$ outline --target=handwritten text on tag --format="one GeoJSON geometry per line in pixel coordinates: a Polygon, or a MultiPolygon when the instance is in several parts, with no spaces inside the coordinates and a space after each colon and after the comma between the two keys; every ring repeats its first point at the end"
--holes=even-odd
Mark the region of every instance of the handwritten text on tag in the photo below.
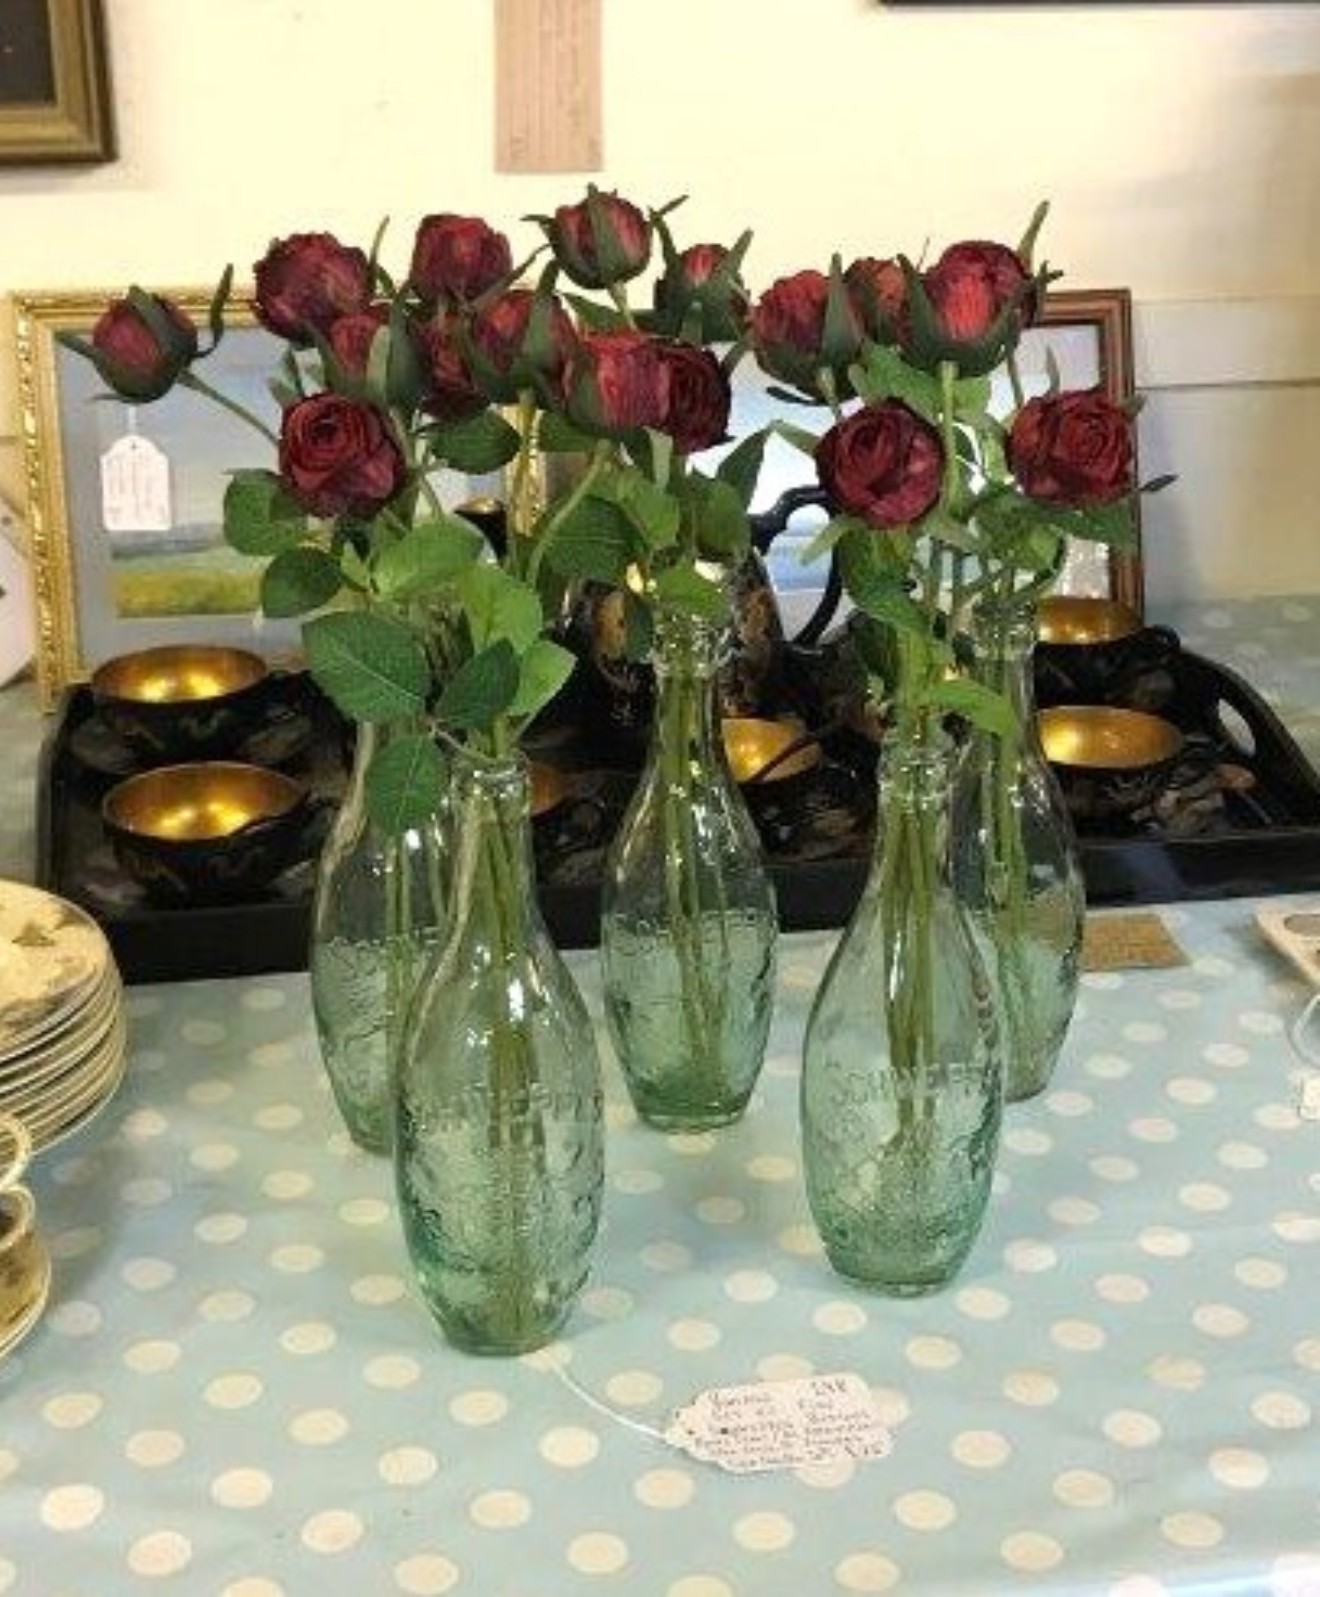
{"type": "Polygon", "coordinates": [[[881,1420],[870,1387],[859,1374],[847,1373],[709,1389],[675,1413],[665,1439],[698,1459],[738,1474],[884,1456],[892,1448],[892,1437],[881,1420]]]}

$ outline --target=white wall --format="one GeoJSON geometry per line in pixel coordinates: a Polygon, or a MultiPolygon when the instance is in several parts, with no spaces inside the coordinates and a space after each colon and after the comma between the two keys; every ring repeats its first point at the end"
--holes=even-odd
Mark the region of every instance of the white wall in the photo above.
{"type": "MultiPolygon", "coordinates": [[[[1261,328],[1292,328],[1294,355],[1320,342],[1320,210],[1320,5],[1077,5],[893,10],[865,0],[605,0],[606,182],[648,203],[689,191],[687,236],[731,237],[747,224],[758,231],[748,269],[755,283],[839,251],[884,253],[967,236],[1015,237],[1039,196],[1053,199],[1046,251],[1074,287],[1130,285],[1137,301],[1138,373],[1154,348],[1188,348],[1165,328],[1185,312],[1213,340],[1201,301],[1243,301],[1261,328]]],[[[478,210],[505,224],[580,191],[582,179],[496,176],[491,167],[491,0],[203,0],[106,0],[122,156],[114,165],[63,174],[54,168],[0,170],[0,291],[145,281],[162,285],[210,282],[227,259],[246,269],[273,235],[320,226],[365,239],[383,214],[393,217],[397,257],[405,254],[414,219],[426,209],[478,210]]],[[[1181,470],[1184,480],[1148,514],[1151,589],[1159,595],[1320,587],[1320,556],[1311,511],[1309,440],[1320,442],[1319,368],[1297,355],[1280,388],[1238,390],[1254,376],[1250,334],[1210,390],[1187,391],[1177,360],[1162,365],[1146,423],[1146,464],[1181,470]],[[1243,508],[1255,508],[1251,539],[1242,539],[1243,508]]],[[[8,351],[0,352],[0,476],[12,494],[19,480],[8,351]]]]}

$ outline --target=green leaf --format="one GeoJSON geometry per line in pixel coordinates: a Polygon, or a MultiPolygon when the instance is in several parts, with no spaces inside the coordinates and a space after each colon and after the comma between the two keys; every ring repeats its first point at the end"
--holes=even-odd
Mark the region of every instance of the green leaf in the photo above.
{"type": "Polygon", "coordinates": [[[434,450],[452,469],[472,475],[481,475],[497,471],[514,459],[520,448],[519,431],[496,410],[487,409],[476,416],[437,428],[434,434],[434,450]]]}
{"type": "Polygon", "coordinates": [[[305,545],[282,551],[274,557],[263,573],[261,587],[261,608],[268,618],[285,618],[299,616],[320,609],[336,596],[344,582],[339,563],[321,548],[305,545]]]}
{"type": "Polygon", "coordinates": [[[574,426],[561,412],[548,411],[542,414],[536,434],[537,445],[543,453],[590,453],[598,440],[574,426]]]}
{"type": "Polygon", "coordinates": [[[859,395],[868,402],[877,402],[892,398],[900,400],[933,425],[937,423],[942,399],[939,381],[929,373],[910,365],[894,347],[869,344],[859,362],[852,369],[850,374],[859,395]]]}
{"type": "Polygon", "coordinates": [[[436,709],[437,717],[448,726],[467,731],[489,731],[498,717],[508,711],[519,689],[520,671],[518,656],[507,638],[500,638],[462,664],[445,685],[436,709]]]}
{"type": "Polygon", "coordinates": [[[349,719],[370,723],[393,722],[417,715],[424,709],[430,682],[429,664],[421,642],[406,626],[386,617],[365,612],[337,612],[315,618],[303,627],[302,634],[309,667],[317,683],[349,719]]]}
{"type": "Polygon", "coordinates": [[[672,546],[677,541],[681,520],[681,511],[678,502],[643,473],[634,469],[626,469],[613,476],[612,493],[645,547],[653,551],[672,546]]]}
{"type": "Polygon", "coordinates": [[[539,638],[533,641],[522,657],[517,691],[508,711],[511,716],[531,718],[547,705],[567,682],[576,664],[576,658],[572,652],[547,639],[539,638]]]}
{"type": "Polygon", "coordinates": [[[376,589],[384,599],[409,600],[452,582],[479,559],[485,543],[480,533],[459,516],[446,517],[415,524],[399,541],[384,548],[375,558],[372,568],[376,589]]]}
{"type": "Polygon", "coordinates": [[[858,608],[871,617],[906,632],[928,635],[931,626],[923,610],[909,596],[902,568],[887,568],[884,540],[892,536],[855,525],[846,532],[837,545],[841,578],[846,591],[858,608]]]}
{"type": "Polygon", "coordinates": [[[397,836],[410,829],[422,826],[435,815],[443,799],[446,774],[444,761],[429,736],[422,732],[394,737],[373,759],[366,774],[365,799],[369,817],[386,835],[397,836]]]}
{"type": "Polygon", "coordinates": [[[522,654],[539,634],[543,624],[541,602],[535,590],[494,564],[471,565],[457,578],[457,587],[467,617],[474,649],[479,651],[500,641],[507,641],[516,654],[522,654]]]}
{"type": "Polygon", "coordinates": [[[680,565],[661,572],[655,580],[656,597],[660,605],[684,611],[689,614],[716,621],[726,619],[729,614],[729,601],[723,586],[702,576],[690,566],[680,565]]]}
{"type": "Polygon", "coordinates": [[[224,499],[223,524],[226,541],[240,553],[255,556],[270,556],[297,545],[306,536],[307,515],[285,489],[279,477],[270,471],[246,469],[234,472],[226,488],[224,499]]]}
{"type": "Polygon", "coordinates": [[[628,567],[635,557],[637,540],[629,517],[619,505],[589,494],[581,500],[549,531],[544,546],[544,558],[553,570],[566,577],[578,577],[617,585],[622,582],[628,567]]]}
{"type": "Polygon", "coordinates": [[[812,563],[831,552],[843,537],[858,526],[856,518],[846,515],[841,515],[826,523],[810,540],[798,555],[798,563],[805,566],[812,563]]]}
{"type": "Polygon", "coordinates": [[[744,504],[738,491],[728,482],[713,480],[695,472],[688,477],[686,485],[691,498],[689,507],[698,550],[703,557],[735,562],[743,556],[750,545],[750,528],[744,504]]]}
{"type": "Polygon", "coordinates": [[[630,589],[622,589],[623,596],[625,637],[624,648],[626,659],[635,662],[645,661],[651,653],[654,635],[654,617],[650,605],[630,589]]]}
{"type": "Polygon", "coordinates": [[[970,679],[953,677],[940,680],[931,690],[930,701],[935,708],[961,716],[979,729],[1001,737],[1011,735],[1018,725],[1011,703],[1005,696],[982,684],[970,679]]]}
{"type": "Polygon", "coordinates": [[[814,434],[793,424],[779,420],[771,423],[769,431],[814,460],[820,439],[814,434]]]}
{"type": "Polygon", "coordinates": [[[937,505],[918,524],[918,531],[937,542],[963,553],[975,553],[979,545],[971,529],[963,522],[937,505]]]}
{"type": "Polygon", "coordinates": [[[1071,536],[1101,542],[1119,549],[1135,549],[1138,543],[1132,505],[1127,498],[1113,503],[1079,508],[1068,512],[1063,524],[1071,536]]]}
{"type": "Polygon", "coordinates": [[[744,509],[750,506],[759,480],[768,434],[764,428],[747,436],[721,461],[717,470],[717,477],[735,490],[744,509]]]}
{"type": "Polygon", "coordinates": [[[988,374],[976,377],[967,377],[956,380],[953,389],[955,413],[958,418],[977,423],[987,414],[992,396],[992,383],[988,374]]]}

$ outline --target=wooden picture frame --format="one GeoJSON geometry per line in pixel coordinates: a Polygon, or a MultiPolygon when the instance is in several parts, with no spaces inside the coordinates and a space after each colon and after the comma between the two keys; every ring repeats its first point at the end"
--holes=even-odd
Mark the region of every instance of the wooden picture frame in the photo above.
{"type": "Polygon", "coordinates": [[[0,12],[0,164],[94,163],[110,161],[116,154],[102,0],[5,0],[0,12]]]}

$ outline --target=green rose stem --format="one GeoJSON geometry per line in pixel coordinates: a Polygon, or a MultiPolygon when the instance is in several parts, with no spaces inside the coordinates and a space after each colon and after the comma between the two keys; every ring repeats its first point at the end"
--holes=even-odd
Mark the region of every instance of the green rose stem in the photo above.
{"type": "Polygon", "coordinates": [[[266,440],[278,448],[280,439],[277,434],[248,409],[211,385],[192,370],[185,370],[176,379],[177,385],[202,395],[261,433],[266,440]]]}

